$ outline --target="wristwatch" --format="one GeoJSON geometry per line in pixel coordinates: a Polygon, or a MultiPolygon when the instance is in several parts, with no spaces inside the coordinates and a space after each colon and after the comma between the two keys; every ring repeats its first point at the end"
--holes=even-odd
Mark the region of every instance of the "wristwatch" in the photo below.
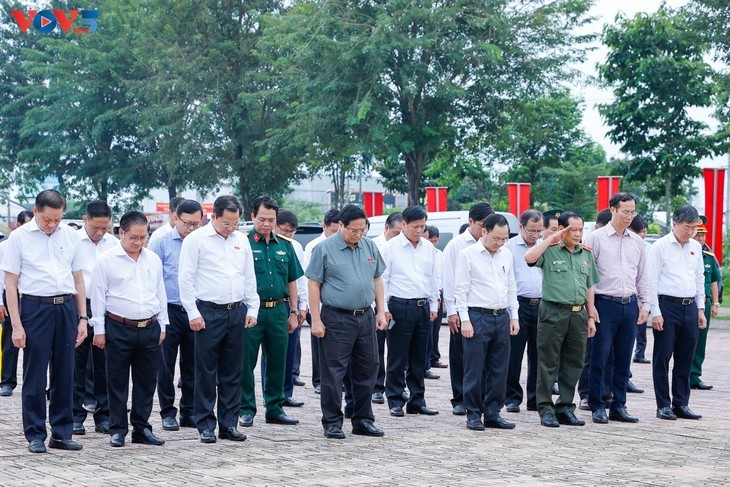
{"type": "Polygon", "coordinates": [[[79,321],[84,320],[89,321],[89,318],[86,316],[79,316],[79,321]]]}
{"type": "Polygon", "coordinates": [[[298,312],[294,310],[290,310],[290,315],[296,315],[297,313],[298,312]]]}

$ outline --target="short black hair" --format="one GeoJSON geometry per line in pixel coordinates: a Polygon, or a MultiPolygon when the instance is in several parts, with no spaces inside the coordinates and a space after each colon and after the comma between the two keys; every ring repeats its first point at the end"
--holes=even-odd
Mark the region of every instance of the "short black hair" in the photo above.
{"type": "Polygon", "coordinates": [[[292,226],[292,228],[296,230],[298,227],[298,220],[294,212],[285,209],[278,212],[276,220],[277,225],[280,226],[284,224],[288,224],[292,226]]]}
{"type": "Polygon", "coordinates": [[[494,210],[490,204],[486,203],[478,203],[473,205],[469,211],[469,217],[472,221],[476,222],[480,222],[486,219],[489,215],[494,214],[494,210]]]}
{"type": "Polygon", "coordinates": [[[147,226],[148,222],[147,217],[142,213],[138,211],[129,211],[122,216],[120,220],[120,229],[126,232],[134,225],[143,225],[147,226]]]}
{"type": "Polygon", "coordinates": [[[171,199],[169,205],[169,211],[175,213],[177,209],[177,208],[185,199],[182,197],[177,196],[171,199]]]}
{"type": "Polygon", "coordinates": [[[544,216],[544,221],[543,223],[545,228],[547,228],[550,226],[550,222],[551,220],[555,220],[559,225],[559,217],[552,214],[550,215],[548,215],[544,216]]]}
{"type": "Polygon", "coordinates": [[[425,219],[426,221],[428,217],[426,210],[422,207],[418,205],[413,205],[404,209],[402,213],[403,217],[403,221],[407,224],[413,221],[421,220],[425,219]]]}
{"type": "Polygon", "coordinates": [[[391,214],[387,217],[385,222],[385,226],[390,228],[391,227],[395,224],[403,221],[403,214],[400,212],[396,212],[391,214]]]}
{"type": "Polygon", "coordinates": [[[426,231],[428,232],[429,236],[429,238],[434,237],[439,237],[440,233],[438,227],[437,227],[433,225],[430,225],[426,227],[426,231]]]}
{"type": "Polygon", "coordinates": [[[361,207],[351,204],[347,204],[340,212],[339,221],[346,226],[350,224],[354,220],[362,219],[367,220],[367,217],[364,211],[361,207]]]}
{"type": "Polygon", "coordinates": [[[38,194],[35,201],[35,207],[41,212],[46,206],[54,209],[61,209],[65,211],[67,207],[65,198],[59,191],[52,189],[47,189],[38,194]]]}
{"type": "Polygon", "coordinates": [[[598,225],[602,227],[608,225],[608,224],[611,220],[612,217],[610,209],[604,209],[597,214],[596,219],[596,225],[598,225]]]}
{"type": "Polygon", "coordinates": [[[678,223],[685,222],[690,223],[699,222],[699,213],[693,206],[689,205],[684,205],[677,208],[674,212],[672,217],[672,221],[678,223]]]}
{"type": "Polygon", "coordinates": [[[86,214],[89,219],[98,218],[112,218],[112,213],[111,209],[105,201],[96,199],[92,201],[87,204],[86,209],[86,214]]]}
{"type": "Polygon", "coordinates": [[[238,213],[239,217],[243,211],[242,207],[238,200],[235,196],[231,195],[218,196],[214,202],[213,209],[213,214],[217,217],[221,217],[225,211],[236,212],[238,213]]]}
{"type": "Polygon", "coordinates": [[[179,203],[175,211],[176,215],[179,217],[183,214],[193,214],[197,212],[203,213],[202,207],[199,202],[193,200],[189,200],[187,199],[179,203]]]}
{"type": "Polygon", "coordinates": [[[34,215],[33,211],[29,210],[24,210],[20,212],[19,212],[16,219],[16,222],[21,225],[27,222],[26,221],[26,220],[30,221],[34,216],[34,215]]]}
{"type": "Polygon", "coordinates": [[[558,224],[566,229],[569,225],[569,218],[577,218],[583,221],[582,217],[576,213],[571,211],[562,212],[558,218],[558,224]]]}
{"type": "Polygon", "coordinates": [[[609,207],[619,208],[618,207],[621,202],[635,201],[635,197],[631,193],[625,192],[620,192],[613,195],[610,199],[609,203],[609,207]]]}
{"type": "Polygon", "coordinates": [[[460,235],[464,233],[467,229],[468,227],[469,229],[469,225],[468,223],[463,223],[459,229],[458,234],[460,235]]]}
{"type": "Polygon", "coordinates": [[[527,209],[520,217],[520,223],[525,227],[530,221],[537,222],[543,220],[543,215],[540,211],[533,209],[527,209]]]}
{"type": "Polygon", "coordinates": [[[254,198],[252,205],[253,215],[256,216],[261,206],[267,209],[275,210],[276,214],[278,214],[279,208],[278,202],[270,196],[266,195],[262,195],[254,198]]]}
{"type": "Polygon", "coordinates": [[[325,212],[323,222],[326,227],[333,223],[338,223],[340,220],[340,210],[336,209],[337,208],[333,208],[325,212]]]}
{"type": "Polygon", "coordinates": [[[496,225],[500,227],[507,226],[509,229],[509,224],[505,216],[500,214],[496,214],[489,215],[484,221],[484,227],[489,233],[493,230],[496,225]]]}
{"type": "Polygon", "coordinates": [[[629,228],[636,233],[639,233],[647,228],[647,224],[643,217],[636,215],[629,226],[629,228]]]}
{"type": "Polygon", "coordinates": [[[70,222],[69,221],[68,226],[72,227],[77,230],[79,230],[81,227],[82,226],[75,222],[70,222]]]}

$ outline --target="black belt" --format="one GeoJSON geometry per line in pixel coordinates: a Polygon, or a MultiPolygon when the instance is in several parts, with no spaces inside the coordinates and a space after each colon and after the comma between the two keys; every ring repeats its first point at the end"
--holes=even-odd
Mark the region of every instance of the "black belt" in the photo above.
{"type": "Polygon", "coordinates": [[[658,295],[658,299],[687,306],[695,303],[695,297],[686,298],[676,297],[665,295],[658,295]]]}
{"type": "Polygon", "coordinates": [[[517,298],[518,302],[526,304],[533,306],[539,305],[541,301],[541,298],[531,298],[518,296],[517,298]]]}
{"type": "Polygon", "coordinates": [[[596,294],[595,298],[607,300],[615,302],[622,304],[629,304],[636,301],[636,295],[632,295],[627,297],[617,297],[608,295],[596,294]]]}
{"type": "Polygon", "coordinates": [[[543,300],[543,302],[557,307],[561,309],[568,309],[572,311],[573,312],[578,312],[582,310],[583,310],[584,304],[578,305],[567,304],[555,302],[543,300]]]}
{"type": "Polygon", "coordinates": [[[181,305],[170,303],[167,304],[168,307],[180,312],[186,313],[186,312],[185,308],[181,305]]]}
{"type": "Polygon", "coordinates": [[[369,307],[357,309],[345,309],[331,306],[327,305],[323,305],[327,308],[334,311],[342,313],[356,316],[360,316],[364,314],[369,308],[369,307]]]}
{"type": "Polygon", "coordinates": [[[21,299],[27,299],[33,301],[57,305],[63,304],[68,301],[72,299],[75,295],[71,294],[65,294],[54,296],[45,297],[43,296],[37,296],[24,294],[21,299]]]}
{"type": "Polygon", "coordinates": [[[262,300],[261,299],[260,304],[262,308],[274,308],[288,300],[288,297],[287,297],[276,300],[262,300]]]}
{"type": "Polygon", "coordinates": [[[114,321],[123,324],[140,328],[144,328],[148,326],[152,325],[157,322],[157,315],[156,315],[144,320],[131,320],[112,313],[106,311],[105,316],[114,321]]]}
{"type": "Polygon", "coordinates": [[[479,307],[469,307],[468,310],[471,311],[483,314],[500,315],[504,313],[507,309],[508,308],[498,309],[491,309],[479,307]]]}
{"type": "Polygon", "coordinates": [[[428,298],[409,298],[411,299],[395,297],[390,297],[389,299],[397,303],[406,304],[410,304],[414,303],[420,307],[426,306],[428,303],[428,298]]]}
{"type": "Polygon", "coordinates": [[[201,304],[217,309],[223,309],[230,310],[235,309],[241,306],[242,302],[236,302],[224,304],[219,304],[207,301],[197,300],[197,304],[201,304]]]}

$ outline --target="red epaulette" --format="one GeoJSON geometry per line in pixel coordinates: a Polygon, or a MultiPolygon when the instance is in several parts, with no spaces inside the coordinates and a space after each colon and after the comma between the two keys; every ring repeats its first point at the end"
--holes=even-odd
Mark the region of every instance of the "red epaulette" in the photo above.
{"type": "Polygon", "coordinates": [[[592,248],[587,246],[583,244],[581,244],[581,247],[586,250],[592,252],[592,248]]]}

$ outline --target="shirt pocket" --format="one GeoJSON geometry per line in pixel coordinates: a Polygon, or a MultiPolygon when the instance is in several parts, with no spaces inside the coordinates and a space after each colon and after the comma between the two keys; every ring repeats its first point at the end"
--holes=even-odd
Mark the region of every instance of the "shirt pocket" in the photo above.
{"type": "Polygon", "coordinates": [[[288,277],[289,271],[288,273],[289,267],[289,258],[288,254],[280,255],[282,254],[276,254],[274,258],[276,263],[276,270],[278,274],[288,277]]]}
{"type": "Polygon", "coordinates": [[[254,268],[256,275],[262,275],[266,274],[266,256],[262,253],[253,253],[254,268]]]}
{"type": "Polygon", "coordinates": [[[560,263],[552,262],[548,264],[548,271],[550,272],[561,273],[566,273],[569,271],[569,267],[567,263],[565,262],[560,263]]]}

